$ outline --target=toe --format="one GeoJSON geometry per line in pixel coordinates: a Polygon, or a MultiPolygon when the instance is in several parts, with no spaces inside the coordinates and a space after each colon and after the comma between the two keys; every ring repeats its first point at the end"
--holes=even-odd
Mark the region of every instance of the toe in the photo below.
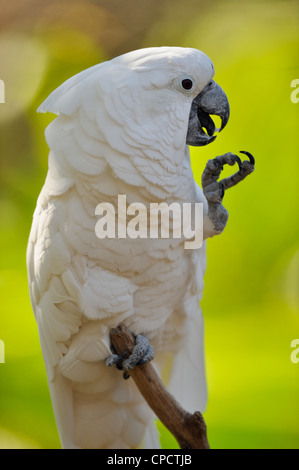
{"type": "Polygon", "coordinates": [[[137,365],[141,365],[151,361],[154,357],[154,350],[152,346],[150,345],[149,345],[147,350],[145,354],[141,360],[139,361],[137,365]]]}
{"type": "Polygon", "coordinates": [[[112,355],[108,356],[105,362],[105,363],[107,367],[111,367],[117,364],[118,360],[119,360],[119,356],[116,354],[110,354],[112,355]]]}
{"type": "Polygon", "coordinates": [[[133,369],[137,365],[143,364],[152,360],[154,356],[153,349],[148,340],[145,336],[141,335],[136,335],[136,343],[130,356],[122,364],[125,371],[127,372],[133,369]]]}
{"type": "Polygon", "coordinates": [[[110,367],[115,366],[120,370],[122,370],[123,369],[122,362],[126,355],[126,351],[125,349],[121,355],[113,354],[109,355],[105,362],[107,367],[110,367]]]}

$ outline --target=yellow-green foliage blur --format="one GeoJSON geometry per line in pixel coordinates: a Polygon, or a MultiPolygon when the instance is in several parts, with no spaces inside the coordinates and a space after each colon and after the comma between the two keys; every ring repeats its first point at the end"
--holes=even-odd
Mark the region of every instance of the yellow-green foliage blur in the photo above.
{"type": "MultiPolygon", "coordinates": [[[[291,102],[291,81],[299,79],[298,58],[298,1],[268,1],[146,0],[115,1],[0,0],[0,78],[5,84],[5,103],[0,103],[0,207],[1,215],[0,238],[1,253],[0,264],[0,338],[5,344],[5,362],[0,364],[0,448],[56,448],[60,446],[50,401],[37,329],[29,300],[25,261],[26,246],[36,200],[46,175],[48,150],[42,133],[54,116],[36,114],[35,110],[48,94],[67,78],[88,67],[133,49],[162,45],[195,47],[201,49],[213,60],[216,71],[215,79],[224,89],[231,104],[231,117],[228,125],[214,143],[204,148],[192,149],[192,162],[195,178],[199,182],[207,159],[227,152],[250,151],[256,158],[256,170],[245,182],[227,192],[223,201],[231,216],[223,235],[208,241],[208,261],[202,305],[205,321],[206,360],[209,395],[208,407],[205,416],[211,448],[299,448],[299,364],[291,361],[291,341],[299,336],[298,307],[298,126],[299,103],[291,102]]],[[[173,438],[160,425],[162,444],[166,449],[177,446],[173,438]]]]}

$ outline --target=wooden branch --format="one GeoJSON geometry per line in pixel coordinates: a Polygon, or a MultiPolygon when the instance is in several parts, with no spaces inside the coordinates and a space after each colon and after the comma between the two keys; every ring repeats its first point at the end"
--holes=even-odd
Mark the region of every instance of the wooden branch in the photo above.
{"type": "MultiPolygon", "coordinates": [[[[165,426],[174,436],[178,442],[181,449],[209,449],[206,431],[206,426],[203,418],[201,412],[196,412],[192,414],[184,410],[181,406],[168,391],[157,374],[151,363],[136,366],[130,373],[140,392],[150,407],[165,426]]],[[[126,358],[129,356],[135,344],[135,337],[123,324],[118,327],[111,330],[111,341],[118,355],[122,354],[125,349],[127,352],[126,358]]]]}

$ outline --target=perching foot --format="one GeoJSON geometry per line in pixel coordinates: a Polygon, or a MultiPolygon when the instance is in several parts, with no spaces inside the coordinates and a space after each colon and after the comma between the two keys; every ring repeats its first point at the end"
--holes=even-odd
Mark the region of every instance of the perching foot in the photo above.
{"type": "Polygon", "coordinates": [[[124,371],[124,378],[127,379],[130,377],[129,371],[138,365],[144,364],[152,360],[154,356],[154,352],[153,348],[149,343],[148,339],[140,334],[136,336],[136,343],[130,355],[127,359],[123,359],[126,355],[126,350],[120,355],[112,353],[106,360],[106,365],[109,367],[114,365],[119,369],[124,371]]]}

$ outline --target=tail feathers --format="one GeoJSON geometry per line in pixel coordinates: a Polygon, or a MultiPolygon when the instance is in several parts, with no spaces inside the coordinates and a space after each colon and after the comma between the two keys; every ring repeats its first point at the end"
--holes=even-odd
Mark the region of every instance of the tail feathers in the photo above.
{"type": "Polygon", "coordinates": [[[153,413],[145,402],[133,381],[124,381],[115,371],[108,369],[105,373],[112,376],[113,380],[107,381],[108,377],[103,376],[100,381],[89,383],[75,383],[58,374],[50,387],[54,411],[63,448],[100,449],[130,449],[139,448],[144,441],[147,448],[159,448],[159,440],[155,429],[153,413]],[[104,387],[105,383],[109,388],[104,387]]]}
{"type": "Polygon", "coordinates": [[[204,341],[203,337],[204,329],[202,313],[198,310],[192,319],[192,323],[185,347],[181,350],[175,358],[173,364],[171,378],[169,384],[169,390],[183,407],[190,412],[201,411],[205,411],[207,398],[207,389],[205,375],[204,346],[204,341]]]}
{"type": "Polygon", "coordinates": [[[145,433],[144,439],[143,448],[148,449],[159,449],[161,448],[159,438],[158,432],[154,421],[154,416],[153,419],[147,427],[145,433]]]}

